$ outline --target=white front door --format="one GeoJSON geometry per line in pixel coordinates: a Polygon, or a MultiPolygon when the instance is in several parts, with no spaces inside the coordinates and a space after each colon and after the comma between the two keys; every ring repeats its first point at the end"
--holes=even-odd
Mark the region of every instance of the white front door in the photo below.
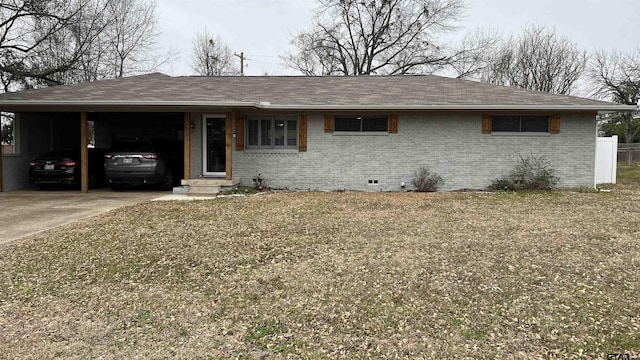
{"type": "Polygon", "coordinates": [[[226,123],[226,115],[203,115],[203,173],[205,176],[226,177],[226,123]]]}

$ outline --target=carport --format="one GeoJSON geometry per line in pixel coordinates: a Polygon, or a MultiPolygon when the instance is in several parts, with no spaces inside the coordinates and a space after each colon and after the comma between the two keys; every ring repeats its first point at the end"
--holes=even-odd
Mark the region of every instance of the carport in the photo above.
{"type": "Polygon", "coordinates": [[[0,191],[23,190],[29,188],[28,175],[28,164],[33,158],[49,151],[65,148],[79,148],[81,152],[81,192],[89,192],[89,133],[89,121],[93,124],[94,144],[96,148],[108,149],[113,141],[126,138],[165,138],[180,143],[184,153],[177,153],[182,164],[183,173],[175,174],[184,179],[189,179],[189,113],[173,108],[169,109],[161,107],[126,107],[67,104],[41,104],[33,103],[27,104],[2,104],[2,112],[14,112],[15,154],[0,154],[0,191]]]}
{"type": "MultiPolygon", "coordinates": [[[[248,112],[270,112],[269,103],[245,99],[244,88],[235,89],[226,82],[238,80],[232,77],[221,83],[213,83],[198,77],[172,77],[158,73],[130,77],[0,94],[0,111],[15,113],[16,153],[0,157],[0,191],[22,190],[28,182],[29,162],[34,158],[65,142],[71,143],[80,150],[81,192],[89,192],[89,161],[88,138],[89,122],[93,123],[95,147],[108,148],[112,141],[118,137],[139,138],[143,140],[166,140],[162,139],[152,139],[148,135],[169,136],[180,144],[181,151],[173,152],[183,160],[178,162],[179,169],[174,172],[191,194],[216,193],[224,186],[235,186],[241,180],[233,177],[232,157],[235,149],[244,147],[244,122],[248,112]],[[234,129],[242,134],[239,142],[234,143],[234,129]]],[[[300,144],[307,144],[305,134],[300,144]]]]}

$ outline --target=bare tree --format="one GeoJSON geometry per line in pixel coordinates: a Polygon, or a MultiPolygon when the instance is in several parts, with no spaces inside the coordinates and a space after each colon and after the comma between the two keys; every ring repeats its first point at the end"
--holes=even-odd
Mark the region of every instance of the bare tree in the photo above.
{"type": "Polygon", "coordinates": [[[62,61],[67,61],[67,66],[62,68],[41,81],[41,85],[48,85],[67,84],[94,80],[98,79],[86,76],[88,63],[87,59],[92,56],[96,48],[104,48],[101,41],[109,22],[107,10],[107,6],[111,0],[92,0],[83,3],[70,22],[58,32],[51,34],[34,50],[31,63],[34,68],[53,68],[62,61]]]}
{"type": "Polygon", "coordinates": [[[0,4],[0,71],[2,75],[4,90],[8,90],[12,85],[26,87],[34,86],[39,82],[56,83],[53,75],[70,69],[77,58],[77,53],[65,54],[54,62],[40,62],[39,56],[44,48],[48,48],[50,39],[58,35],[73,22],[75,17],[89,0],[64,1],[56,0],[3,0],[0,4]]]}
{"type": "Polygon", "coordinates": [[[301,33],[292,40],[292,44],[298,48],[298,53],[285,55],[282,59],[287,66],[298,71],[307,76],[318,76],[333,75],[341,73],[340,68],[340,62],[337,60],[339,56],[331,47],[323,45],[321,40],[317,38],[317,34],[307,33],[301,33]]]}
{"type": "Polygon", "coordinates": [[[229,47],[223,42],[220,36],[215,37],[205,29],[204,31],[197,34],[193,44],[193,61],[192,68],[198,75],[207,76],[239,75],[240,71],[235,60],[233,53],[229,47]]]}
{"type": "Polygon", "coordinates": [[[66,73],[63,83],[87,82],[101,79],[114,77],[113,69],[114,57],[107,28],[115,26],[110,8],[111,2],[116,0],[92,0],[76,17],[74,24],[68,30],[68,36],[73,40],[69,42],[70,46],[84,38],[91,39],[81,53],[76,64],[74,71],[70,71],[66,73]]]}
{"type": "Polygon", "coordinates": [[[92,81],[107,78],[117,78],[133,74],[155,71],[159,66],[172,61],[175,56],[172,50],[166,52],[159,48],[157,44],[160,34],[157,24],[156,0],[92,0],[92,7],[81,13],[85,17],[76,21],[77,25],[72,28],[73,36],[80,38],[95,31],[90,25],[94,21],[103,26],[82,54],[78,61],[75,82],[82,81],[92,81]]]}
{"type": "Polygon", "coordinates": [[[569,94],[573,90],[578,80],[583,75],[587,62],[587,53],[578,49],[576,45],[566,38],[557,36],[555,32],[544,27],[531,25],[526,28],[518,38],[511,37],[500,46],[486,68],[481,77],[482,80],[490,83],[561,94],[569,94]]]}
{"type": "Polygon", "coordinates": [[[350,75],[401,74],[430,72],[449,63],[451,58],[438,43],[438,35],[454,29],[453,23],[461,16],[464,9],[463,0],[320,0],[320,6],[313,19],[313,28],[294,37],[292,44],[299,50],[295,53],[289,53],[282,57],[286,65],[307,75],[350,75]]]}
{"type": "Polygon", "coordinates": [[[459,78],[477,79],[490,67],[492,57],[496,52],[501,40],[500,36],[497,32],[478,29],[468,33],[457,46],[453,48],[448,66],[444,70],[447,72],[453,71],[453,75],[459,78]]]}
{"type": "Polygon", "coordinates": [[[157,27],[156,0],[113,0],[108,3],[109,24],[106,28],[105,34],[109,42],[109,47],[112,57],[113,77],[118,78],[133,73],[153,71],[166,62],[171,58],[171,54],[157,54],[157,41],[160,34],[157,27]]]}
{"type": "Polygon", "coordinates": [[[35,87],[71,83],[124,76],[128,74],[153,70],[170,58],[171,54],[161,54],[156,47],[158,35],[155,1],[149,0],[3,0],[0,4],[0,77],[4,91],[9,91],[27,87],[35,87]]]}
{"type": "MultiPolygon", "coordinates": [[[[616,52],[608,53],[601,51],[596,52],[589,69],[589,76],[592,87],[592,94],[601,98],[623,104],[636,106],[640,106],[640,47],[634,53],[626,54],[616,52]]],[[[640,134],[640,127],[634,119],[634,114],[631,112],[613,114],[605,120],[611,124],[622,124],[624,137],[627,144],[633,143],[640,134]]],[[[630,165],[631,163],[631,149],[629,146],[629,154],[628,159],[630,165]]]]}

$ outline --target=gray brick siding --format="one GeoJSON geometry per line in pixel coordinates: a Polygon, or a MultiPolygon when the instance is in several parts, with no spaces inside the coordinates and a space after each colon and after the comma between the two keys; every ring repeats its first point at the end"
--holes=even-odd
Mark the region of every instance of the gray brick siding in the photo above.
{"type": "MultiPolygon", "coordinates": [[[[441,175],[445,181],[439,190],[474,189],[484,189],[495,179],[509,171],[519,156],[540,155],[548,157],[557,173],[561,187],[593,186],[596,136],[595,114],[562,115],[560,134],[539,136],[531,135],[515,135],[481,134],[481,114],[459,113],[422,114],[420,115],[400,115],[397,134],[347,136],[336,133],[324,133],[324,115],[309,115],[308,120],[308,152],[255,150],[236,151],[233,142],[233,177],[241,179],[243,185],[251,186],[253,176],[257,173],[263,174],[272,188],[328,190],[400,191],[411,188],[412,175],[419,167],[425,166],[441,175]],[[378,180],[378,184],[370,185],[367,180],[378,180]],[[404,181],[406,188],[400,186],[404,181]]],[[[197,176],[202,167],[200,126],[196,126],[192,136],[192,176],[197,176]]],[[[199,115],[193,114],[192,119],[200,119],[199,115]]]]}

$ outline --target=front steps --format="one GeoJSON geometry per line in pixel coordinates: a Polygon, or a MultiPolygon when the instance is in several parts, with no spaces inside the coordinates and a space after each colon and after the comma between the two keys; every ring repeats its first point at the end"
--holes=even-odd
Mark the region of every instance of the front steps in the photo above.
{"type": "Polygon", "coordinates": [[[240,179],[235,179],[229,180],[218,178],[199,178],[195,179],[181,180],[181,187],[177,188],[174,188],[174,193],[186,194],[192,196],[215,196],[226,190],[234,188],[240,183],[240,179]]]}

